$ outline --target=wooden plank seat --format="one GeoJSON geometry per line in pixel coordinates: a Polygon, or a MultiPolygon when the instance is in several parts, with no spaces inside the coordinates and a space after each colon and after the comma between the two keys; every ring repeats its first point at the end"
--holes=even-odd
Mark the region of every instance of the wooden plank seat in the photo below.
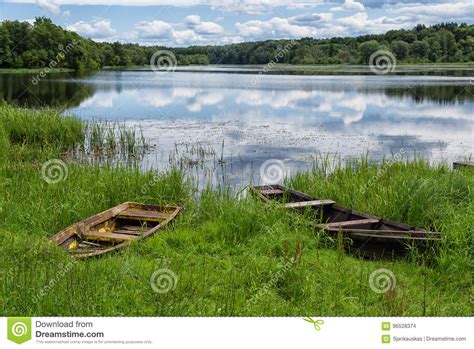
{"type": "Polygon", "coordinates": [[[73,254],[71,255],[76,255],[86,253],[93,253],[96,251],[104,250],[107,248],[105,247],[101,247],[99,248],[81,248],[70,250],[69,253],[73,254]]]}
{"type": "Polygon", "coordinates": [[[384,241],[388,242],[393,241],[405,242],[412,241],[439,241],[441,237],[429,236],[416,236],[409,234],[383,234],[382,231],[374,231],[365,233],[359,232],[352,232],[348,233],[349,237],[355,240],[359,240],[366,241],[371,239],[375,239],[377,241],[384,241]]]}
{"type": "Polygon", "coordinates": [[[128,219],[133,220],[158,221],[163,221],[169,218],[171,216],[168,214],[160,212],[152,211],[139,210],[129,209],[130,210],[125,210],[119,213],[118,218],[128,219]]]}
{"type": "Polygon", "coordinates": [[[141,231],[139,230],[133,230],[121,229],[117,229],[119,230],[114,230],[114,232],[112,233],[119,234],[130,235],[137,236],[141,236],[146,230],[141,231]]]}
{"type": "Polygon", "coordinates": [[[91,241],[86,240],[82,240],[78,245],[79,248],[84,248],[97,247],[101,247],[103,246],[99,244],[91,241]]]}
{"type": "Polygon", "coordinates": [[[260,192],[264,195],[280,195],[284,193],[284,191],[280,189],[275,189],[271,188],[273,189],[261,189],[260,192]]]}
{"type": "MultiPolygon", "coordinates": [[[[373,236],[390,236],[395,238],[398,237],[404,237],[409,236],[415,238],[425,239],[427,238],[439,240],[441,239],[441,233],[437,232],[432,232],[416,230],[382,230],[360,229],[353,229],[349,228],[347,229],[341,229],[344,233],[361,235],[365,234],[373,236]]],[[[337,232],[340,230],[337,226],[332,228],[328,228],[327,230],[333,232],[337,232]]]]}
{"type": "Polygon", "coordinates": [[[306,201],[289,203],[285,204],[285,208],[296,208],[313,207],[329,205],[335,204],[335,201],[329,200],[313,200],[311,201],[306,201]]]}
{"type": "Polygon", "coordinates": [[[91,231],[87,232],[84,232],[82,235],[84,239],[99,240],[106,239],[124,241],[136,240],[139,237],[124,234],[120,234],[105,232],[102,233],[98,232],[91,231]]]}
{"type": "Polygon", "coordinates": [[[148,230],[150,228],[146,226],[139,226],[129,225],[125,225],[121,227],[121,229],[135,231],[139,231],[143,232],[148,230]]]}
{"type": "Polygon", "coordinates": [[[318,227],[326,228],[327,229],[331,229],[331,230],[335,228],[337,229],[342,228],[353,226],[370,224],[374,224],[379,222],[379,219],[376,219],[371,218],[367,219],[363,219],[346,221],[330,223],[326,224],[318,224],[318,227]]]}

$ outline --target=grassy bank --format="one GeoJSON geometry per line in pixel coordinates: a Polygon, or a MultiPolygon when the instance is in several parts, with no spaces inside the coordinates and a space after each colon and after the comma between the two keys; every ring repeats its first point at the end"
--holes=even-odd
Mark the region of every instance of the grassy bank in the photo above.
{"type": "Polygon", "coordinates": [[[296,174],[287,184],[321,198],[330,198],[346,206],[442,232],[443,240],[438,253],[426,262],[412,254],[401,260],[389,261],[368,261],[346,254],[333,239],[316,230],[313,223],[302,215],[290,214],[277,207],[269,207],[250,197],[242,197],[226,188],[204,190],[197,195],[192,185],[179,170],[164,173],[142,172],[135,163],[91,165],[67,157],[65,150],[86,147],[90,128],[75,118],[64,118],[52,111],[32,112],[0,106],[0,260],[0,315],[50,316],[135,315],[163,316],[194,315],[254,315],[387,316],[391,315],[472,316],[472,240],[474,224],[474,174],[468,170],[453,171],[444,166],[432,167],[422,161],[408,163],[386,161],[381,168],[363,159],[347,166],[341,166],[329,175],[325,174],[324,163],[315,164],[314,172],[296,174]],[[47,243],[47,239],[62,228],[124,201],[177,204],[186,207],[175,223],[163,232],[133,244],[128,249],[99,258],[73,262],[65,252],[47,243]],[[397,282],[394,291],[383,294],[374,293],[369,286],[369,275],[380,268],[392,270],[397,282]],[[169,269],[176,275],[177,281],[173,290],[163,294],[155,293],[150,285],[151,274],[158,269],[169,269]],[[50,159],[60,159],[67,164],[62,181],[50,185],[42,178],[42,165],[50,159]]]}

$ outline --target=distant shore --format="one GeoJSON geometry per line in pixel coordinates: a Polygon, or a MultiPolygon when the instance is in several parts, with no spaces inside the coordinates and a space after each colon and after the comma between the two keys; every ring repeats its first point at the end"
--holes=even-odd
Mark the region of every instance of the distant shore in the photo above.
{"type": "MultiPolygon", "coordinates": [[[[425,64],[403,64],[397,65],[389,71],[380,73],[380,68],[371,69],[370,65],[348,65],[344,64],[330,65],[298,65],[278,64],[270,66],[268,65],[195,65],[177,66],[171,69],[164,69],[161,71],[192,72],[221,73],[256,74],[263,74],[268,75],[277,74],[300,75],[401,75],[455,75],[469,77],[474,75],[474,63],[438,63],[436,64],[429,63],[425,64]]],[[[114,71],[128,71],[147,72],[156,70],[148,66],[110,67],[104,67],[103,70],[114,71]]]]}
{"type": "Polygon", "coordinates": [[[43,67],[45,68],[36,68],[32,69],[24,68],[1,68],[0,70],[0,74],[5,73],[11,74],[16,73],[40,73],[46,69],[48,69],[50,74],[51,73],[59,73],[70,72],[74,72],[74,70],[73,69],[65,68],[54,68],[52,69],[48,67],[43,67]]]}
{"type": "MultiPolygon", "coordinates": [[[[348,75],[352,74],[361,75],[378,75],[372,71],[368,65],[326,64],[328,65],[300,65],[278,64],[271,66],[269,69],[267,65],[249,65],[243,64],[241,65],[180,65],[168,70],[179,72],[197,72],[220,73],[261,74],[276,74],[280,73],[284,74],[307,75],[348,75]]],[[[390,73],[380,75],[441,75],[459,73],[463,76],[474,76],[474,62],[467,62],[465,63],[437,63],[415,64],[397,64],[390,73]]],[[[155,71],[148,65],[142,66],[123,66],[113,67],[105,66],[98,70],[115,71],[155,71]]],[[[33,69],[19,68],[10,69],[6,68],[1,68],[0,74],[12,74],[21,73],[26,74],[43,72],[45,68],[37,68],[33,69]]],[[[55,69],[50,69],[48,73],[56,73],[75,72],[75,70],[67,68],[57,68],[55,69]]]]}

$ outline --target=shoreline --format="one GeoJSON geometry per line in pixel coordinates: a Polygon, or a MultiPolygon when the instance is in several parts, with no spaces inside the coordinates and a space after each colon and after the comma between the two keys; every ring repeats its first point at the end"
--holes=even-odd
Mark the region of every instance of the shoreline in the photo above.
{"type": "MultiPolygon", "coordinates": [[[[279,73],[293,73],[296,75],[346,75],[350,74],[359,75],[377,75],[370,71],[370,67],[366,65],[331,64],[323,65],[304,65],[276,64],[265,74],[269,75],[279,73]]],[[[474,62],[467,62],[465,63],[405,63],[397,64],[393,72],[383,76],[400,75],[410,75],[410,73],[436,73],[424,75],[436,75],[437,72],[471,72],[474,77],[474,62]]],[[[178,72],[236,73],[239,74],[259,74],[268,65],[264,64],[247,65],[249,64],[236,65],[231,64],[211,65],[178,65],[171,71],[178,72]]],[[[67,68],[53,68],[46,67],[33,69],[19,68],[0,68],[0,74],[30,74],[42,72],[46,69],[50,70],[47,74],[56,73],[80,73],[76,70],[67,68]]],[[[90,73],[104,71],[119,71],[154,72],[148,64],[143,66],[121,66],[115,67],[105,66],[97,70],[85,70],[84,73],[90,73]]],[[[466,75],[467,78],[472,75],[466,75]]]]}
{"type": "Polygon", "coordinates": [[[47,69],[50,71],[44,74],[56,73],[75,72],[75,70],[67,68],[50,68],[46,66],[47,67],[41,68],[28,69],[26,68],[0,68],[0,74],[22,74],[20,73],[29,74],[33,74],[43,72],[47,69]]]}

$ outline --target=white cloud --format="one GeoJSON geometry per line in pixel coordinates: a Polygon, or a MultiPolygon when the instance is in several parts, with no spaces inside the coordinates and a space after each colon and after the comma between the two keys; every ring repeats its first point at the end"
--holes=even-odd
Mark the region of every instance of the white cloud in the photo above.
{"type": "Polygon", "coordinates": [[[382,33],[391,30],[395,30],[405,28],[413,28],[418,22],[416,17],[402,16],[391,18],[383,16],[372,19],[370,19],[366,12],[358,12],[351,16],[336,19],[335,22],[345,27],[347,32],[353,35],[359,34],[376,33],[382,33]]]}
{"type": "Polygon", "coordinates": [[[254,38],[275,36],[285,38],[294,38],[299,37],[312,36],[313,32],[310,28],[298,25],[291,24],[288,19],[275,17],[267,21],[254,20],[243,23],[237,22],[235,26],[239,34],[244,37],[250,37],[254,38]]]}
{"type": "Polygon", "coordinates": [[[173,36],[174,42],[178,45],[183,46],[190,45],[194,44],[203,40],[203,38],[192,30],[185,30],[183,31],[174,31],[173,36]]]}
{"type": "Polygon", "coordinates": [[[398,13],[442,17],[444,18],[449,17],[474,18],[474,1],[470,1],[466,2],[458,2],[439,4],[426,4],[422,5],[406,6],[398,8],[392,10],[393,12],[398,13]]]}
{"type": "Polygon", "coordinates": [[[333,18],[333,13],[308,13],[290,17],[288,19],[276,17],[266,21],[258,20],[252,20],[244,23],[236,22],[236,28],[240,36],[246,39],[283,38],[291,38],[312,37],[319,38],[370,33],[381,33],[389,30],[413,27],[417,22],[418,18],[404,15],[391,18],[386,16],[383,16],[371,19],[365,11],[359,11],[352,15],[340,18],[333,18]]]}
{"type": "Polygon", "coordinates": [[[200,16],[196,15],[190,15],[185,18],[185,24],[189,26],[189,27],[193,27],[197,25],[201,22],[201,20],[200,16]]]}
{"type": "MultiPolygon", "coordinates": [[[[419,23],[428,25],[445,21],[471,22],[474,17],[474,0],[320,0],[224,0],[92,0],[3,0],[9,2],[33,3],[43,10],[55,15],[70,16],[70,11],[61,12],[60,6],[67,4],[81,5],[164,6],[190,6],[187,16],[177,23],[166,17],[131,24],[132,28],[117,34],[109,20],[92,19],[71,24],[68,29],[77,31],[79,34],[101,40],[120,40],[124,42],[137,42],[147,45],[163,44],[169,46],[180,46],[235,43],[244,40],[256,40],[305,37],[324,38],[338,36],[352,36],[364,34],[381,33],[394,29],[408,29],[419,23]],[[245,16],[235,23],[235,28],[228,32],[226,30],[232,12],[262,14],[257,16],[245,16]],[[209,11],[216,11],[212,20],[202,18],[193,11],[196,5],[207,5],[209,11]],[[305,14],[305,9],[312,9],[325,4],[325,12],[308,10],[305,14]]],[[[124,6],[123,11],[128,11],[124,6]]]]}
{"type": "Polygon", "coordinates": [[[196,33],[202,35],[212,35],[221,34],[224,32],[224,28],[220,25],[214,22],[202,22],[200,16],[196,15],[188,15],[184,21],[186,26],[191,29],[196,33]]]}
{"type": "Polygon", "coordinates": [[[367,13],[363,12],[359,12],[355,14],[354,15],[338,19],[336,21],[342,24],[358,29],[360,29],[369,24],[369,21],[367,13]]]}
{"type": "Polygon", "coordinates": [[[271,8],[281,6],[283,5],[283,1],[279,0],[235,0],[233,1],[223,1],[219,4],[215,4],[214,7],[220,7],[225,11],[232,12],[250,14],[261,14],[265,12],[268,12],[271,8]]]}
{"type": "Polygon", "coordinates": [[[347,31],[346,27],[340,23],[334,21],[331,13],[315,13],[311,14],[305,14],[291,17],[287,19],[283,18],[275,17],[267,21],[254,20],[243,23],[236,23],[236,28],[240,36],[244,37],[246,40],[251,39],[289,38],[298,38],[307,37],[324,38],[336,36],[343,34],[347,31]]]}
{"type": "Polygon", "coordinates": [[[304,14],[295,16],[289,18],[289,23],[304,26],[315,26],[317,27],[329,22],[332,20],[333,14],[331,13],[306,13],[308,14],[304,14]]]}
{"type": "Polygon", "coordinates": [[[152,39],[167,39],[172,38],[173,34],[173,30],[172,26],[168,23],[163,21],[157,20],[150,21],[142,21],[136,24],[135,27],[137,31],[137,35],[139,38],[152,39]]]}
{"type": "Polygon", "coordinates": [[[246,22],[242,24],[238,21],[235,25],[238,32],[241,36],[246,37],[260,37],[266,34],[270,35],[272,31],[272,26],[270,23],[258,20],[252,20],[246,22]]]}
{"type": "Polygon", "coordinates": [[[298,37],[310,36],[314,34],[313,33],[310,28],[290,24],[288,20],[289,19],[285,19],[276,17],[271,19],[270,22],[273,26],[274,31],[277,36],[298,37]]]}
{"type": "Polygon", "coordinates": [[[290,1],[286,0],[229,0],[225,1],[215,0],[208,0],[206,1],[200,1],[206,3],[214,8],[222,10],[226,12],[232,12],[236,13],[257,15],[266,14],[277,8],[297,9],[317,7],[324,4],[325,0],[294,0],[290,1]]]}
{"type": "MultiPolygon", "coordinates": [[[[61,15],[61,12],[60,7],[57,1],[51,0],[34,0],[37,6],[41,9],[45,11],[54,16],[57,16],[61,15]]],[[[62,14],[66,17],[70,16],[70,12],[69,10],[62,12],[62,14]]],[[[28,1],[17,1],[20,2],[30,2],[28,1]]]]}
{"type": "MultiPolygon", "coordinates": [[[[80,5],[133,6],[189,6],[206,5],[218,9],[230,12],[253,14],[258,14],[265,13],[275,7],[300,8],[316,7],[324,3],[324,0],[292,0],[290,4],[287,0],[202,0],[54,0],[57,5],[80,5]]],[[[33,3],[37,0],[6,0],[6,2],[29,3],[33,3]]]]}
{"type": "Polygon", "coordinates": [[[49,0],[36,0],[36,5],[43,10],[44,10],[51,14],[56,16],[60,14],[61,13],[59,5],[54,2],[55,1],[49,0]]]}
{"type": "Polygon", "coordinates": [[[213,22],[201,22],[203,23],[198,24],[194,29],[196,33],[203,35],[211,35],[220,34],[224,32],[224,28],[218,24],[213,22]]]}
{"type": "Polygon", "coordinates": [[[363,4],[359,2],[352,0],[345,0],[343,5],[339,7],[335,7],[330,9],[331,12],[344,11],[356,11],[361,12],[365,10],[365,8],[363,4]]]}
{"type": "Polygon", "coordinates": [[[107,19],[96,19],[91,23],[84,21],[80,21],[68,26],[67,29],[68,30],[74,31],[81,35],[92,38],[98,38],[96,39],[107,38],[113,36],[116,32],[111,25],[111,21],[107,19]]]}
{"type": "Polygon", "coordinates": [[[175,29],[184,26],[181,24],[171,24],[167,22],[156,20],[150,22],[144,21],[135,24],[135,31],[129,36],[146,40],[146,44],[157,44],[176,46],[182,46],[227,42],[229,39],[225,33],[223,27],[216,23],[212,22],[202,22],[200,17],[196,15],[189,15],[184,20],[184,25],[189,29],[180,30],[175,29]]]}

